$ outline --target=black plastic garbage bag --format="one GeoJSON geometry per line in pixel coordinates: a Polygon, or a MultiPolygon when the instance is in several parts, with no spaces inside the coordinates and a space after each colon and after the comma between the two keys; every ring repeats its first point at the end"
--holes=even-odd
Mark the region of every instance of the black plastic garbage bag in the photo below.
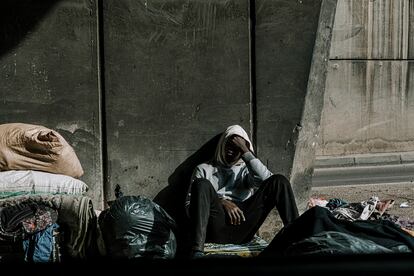
{"type": "MultiPolygon", "coordinates": [[[[325,231],[333,231],[347,234],[365,240],[369,240],[376,244],[396,252],[414,251],[414,238],[394,223],[390,221],[380,220],[363,220],[349,221],[337,218],[326,208],[315,206],[305,212],[291,223],[287,225],[280,230],[269,244],[259,255],[259,257],[270,258],[286,255],[289,247],[308,238],[313,237],[325,231]]],[[[329,244],[325,244],[330,240],[321,238],[318,242],[317,246],[329,248],[338,247],[343,251],[344,246],[329,244]]],[[[350,246],[356,240],[342,237],[340,239],[345,246],[350,246]]],[[[293,248],[290,248],[290,255],[294,254],[293,248]]],[[[301,244],[305,246],[307,242],[313,242],[308,240],[301,244]]],[[[296,251],[304,252],[305,248],[296,251]]],[[[370,248],[365,243],[364,248],[370,248]]],[[[312,247],[305,250],[311,251],[312,247]]],[[[361,250],[362,241],[359,245],[361,250]]],[[[368,250],[372,251],[373,247],[368,250]]],[[[380,249],[376,246],[376,250],[380,249]]],[[[336,241],[333,238],[332,242],[336,241]]],[[[339,241],[338,233],[337,237],[339,241]]]]}
{"type": "Polygon", "coordinates": [[[355,236],[340,232],[332,231],[324,231],[292,244],[286,249],[284,254],[289,256],[306,255],[315,254],[319,255],[342,254],[373,254],[396,253],[401,253],[412,252],[406,245],[397,246],[390,249],[380,245],[370,240],[360,238],[355,236]]]}
{"type": "Polygon", "coordinates": [[[175,235],[176,225],[173,219],[157,204],[151,200],[142,196],[123,196],[114,201],[109,208],[103,211],[99,216],[99,223],[106,250],[108,256],[116,258],[136,258],[141,257],[169,259],[175,256],[177,244],[175,235]]]}

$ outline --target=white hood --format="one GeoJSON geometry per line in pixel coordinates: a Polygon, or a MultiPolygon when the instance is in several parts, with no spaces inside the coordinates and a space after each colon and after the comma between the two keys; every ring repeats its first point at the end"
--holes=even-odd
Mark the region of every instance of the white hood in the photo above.
{"type": "MultiPolygon", "coordinates": [[[[215,156],[215,161],[220,164],[227,166],[231,166],[225,161],[224,155],[225,157],[224,150],[224,146],[228,138],[232,136],[233,135],[237,135],[242,137],[247,141],[249,142],[249,148],[252,153],[254,153],[252,144],[248,135],[244,129],[241,126],[237,125],[231,125],[233,126],[229,126],[221,136],[216,149],[215,156]]],[[[240,159],[238,163],[244,162],[240,159]]]]}

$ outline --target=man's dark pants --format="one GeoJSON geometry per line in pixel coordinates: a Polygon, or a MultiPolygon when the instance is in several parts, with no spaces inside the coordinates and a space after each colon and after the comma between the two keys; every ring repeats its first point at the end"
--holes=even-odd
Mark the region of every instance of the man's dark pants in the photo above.
{"type": "Polygon", "coordinates": [[[205,242],[242,244],[250,241],[258,230],[271,210],[276,207],[284,225],[286,225],[298,217],[298,212],[293,192],[289,181],[282,175],[277,174],[270,177],[262,183],[259,189],[250,198],[243,202],[234,202],[243,212],[246,220],[239,225],[231,225],[220,200],[210,181],[203,179],[196,179],[193,183],[191,189],[191,199],[189,208],[190,222],[190,231],[189,236],[191,249],[196,250],[203,251],[205,242]]]}

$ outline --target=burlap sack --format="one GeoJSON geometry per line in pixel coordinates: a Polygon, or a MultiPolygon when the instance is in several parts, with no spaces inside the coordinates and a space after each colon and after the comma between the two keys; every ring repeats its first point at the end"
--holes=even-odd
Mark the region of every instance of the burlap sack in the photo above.
{"type": "Polygon", "coordinates": [[[67,175],[78,178],[84,173],[81,165],[73,149],[59,133],[51,129],[37,125],[18,123],[0,124],[0,171],[11,170],[35,170],[67,175]]]}

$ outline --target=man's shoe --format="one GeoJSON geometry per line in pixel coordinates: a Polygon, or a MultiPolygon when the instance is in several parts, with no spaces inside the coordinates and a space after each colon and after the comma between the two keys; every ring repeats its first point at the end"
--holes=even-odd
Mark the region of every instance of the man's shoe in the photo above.
{"type": "Polygon", "coordinates": [[[193,259],[203,258],[205,255],[205,253],[201,251],[196,250],[191,252],[191,256],[189,256],[193,259]]]}

